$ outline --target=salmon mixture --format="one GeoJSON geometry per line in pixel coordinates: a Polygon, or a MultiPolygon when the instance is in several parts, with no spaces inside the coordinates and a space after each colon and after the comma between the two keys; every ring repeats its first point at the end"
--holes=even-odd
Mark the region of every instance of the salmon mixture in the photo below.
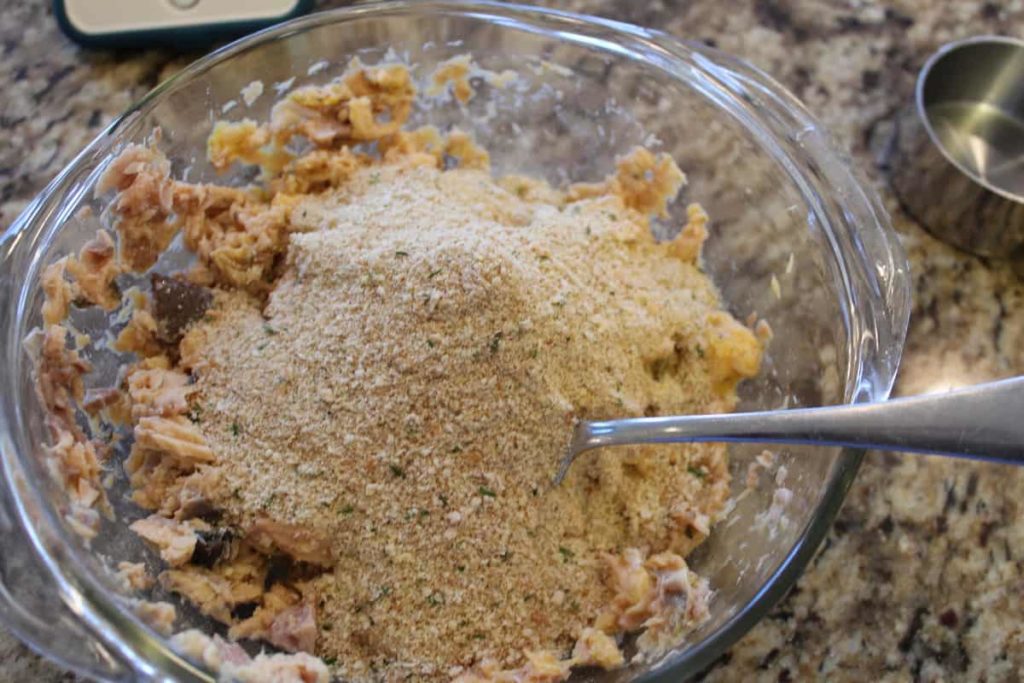
{"type": "MultiPolygon", "coordinates": [[[[674,646],[708,614],[709,586],[683,559],[707,536],[730,495],[726,452],[720,444],[609,448],[581,457],[560,486],[551,484],[576,420],[627,416],[732,411],[737,382],[758,372],[765,337],[730,317],[699,262],[708,216],[693,204],[677,239],[658,243],[650,229],[686,180],[671,158],[637,147],[603,180],[557,188],[525,176],[492,176],[487,151],[460,130],[406,129],[418,92],[406,66],[353,64],[337,82],[295,89],[276,104],[268,122],[217,123],[207,145],[213,167],[259,166],[259,183],[246,187],[181,182],[158,145],[128,147],[109,165],[98,190],[110,194],[110,229],[44,271],[44,327],[35,337],[40,394],[49,412],[51,469],[69,491],[68,523],[86,538],[94,535],[108,506],[106,474],[123,470],[139,512],[129,527],[157,553],[164,569],[151,578],[141,563],[121,562],[118,576],[131,591],[157,585],[226,627],[227,639],[190,629],[171,641],[195,661],[236,680],[525,682],[561,682],[577,667],[624,667],[623,637],[636,633],[639,657],[674,646]],[[101,307],[120,320],[109,344],[126,359],[116,386],[84,392],[83,378],[91,371],[68,317],[71,307],[101,307]],[[82,413],[102,423],[127,425],[133,438],[123,460],[115,463],[113,444],[85,433],[82,413]],[[158,259],[180,243],[195,259],[185,271],[167,272],[158,259]],[[148,288],[120,291],[117,278],[124,273],[148,274],[148,288]],[[270,644],[278,652],[251,657],[235,640],[270,644]]],[[[469,99],[470,60],[446,62],[426,89],[469,99]]],[[[173,631],[173,605],[138,601],[136,613],[167,632],[173,631]]]]}

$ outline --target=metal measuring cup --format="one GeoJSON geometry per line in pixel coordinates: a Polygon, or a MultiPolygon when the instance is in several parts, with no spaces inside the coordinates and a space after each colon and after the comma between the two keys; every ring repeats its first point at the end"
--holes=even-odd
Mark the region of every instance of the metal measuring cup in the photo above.
{"type": "Polygon", "coordinates": [[[918,76],[914,106],[903,111],[897,122],[897,141],[889,180],[904,209],[938,238],[977,255],[1024,260],[1024,42],[1010,38],[985,36],[948,43],[929,59],[918,76]]]}

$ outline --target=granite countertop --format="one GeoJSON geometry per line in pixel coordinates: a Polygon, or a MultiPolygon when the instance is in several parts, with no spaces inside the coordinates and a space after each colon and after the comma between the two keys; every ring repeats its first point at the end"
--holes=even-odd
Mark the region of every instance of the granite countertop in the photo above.
{"type": "MultiPolygon", "coordinates": [[[[1024,469],[871,452],[823,548],[791,594],[705,674],[711,680],[790,681],[814,676],[855,680],[1019,680],[1024,671],[1024,469]]],[[[1019,34],[1024,26],[1023,1],[856,0],[650,1],[551,0],[547,3],[665,29],[681,37],[700,39],[753,62],[792,89],[853,154],[856,164],[877,186],[909,253],[916,288],[909,340],[896,391],[906,395],[1024,373],[1024,284],[1006,264],[967,256],[934,240],[903,212],[886,184],[885,165],[895,114],[909,101],[917,69],[938,45],[963,36],[988,33],[1019,34]]],[[[58,32],[47,1],[7,2],[0,16],[0,131],[0,226],[6,226],[58,170],[122,109],[194,57],[157,52],[89,53],[78,49],[58,32]]],[[[0,667],[6,680],[73,680],[0,631],[0,667]]]]}

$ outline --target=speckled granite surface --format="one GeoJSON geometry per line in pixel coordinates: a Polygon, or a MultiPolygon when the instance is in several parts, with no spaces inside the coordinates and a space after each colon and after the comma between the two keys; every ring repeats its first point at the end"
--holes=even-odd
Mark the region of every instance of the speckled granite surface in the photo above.
{"type": "MultiPolygon", "coordinates": [[[[794,591],[705,675],[712,680],[963,680],[1012,681],[1024,676],[1024,469],[874,453],[869,456],[826,543],[794,591]]],[[[917,68],[937,45],[959,37],[983,33],[1020,34],[1024,26],[1022,1],[900,0],[895,2],[784,0],[615,1],[583,0],[561,3],[548,3],[666,29],[680,36],[706,40],[763,68],[791,88],[852,152],[859,166],[878,186],[909,251],[915,279],[915,303],[908,346],[896,393],[908,394],[1024,373],[1024,284],[1006,265],[969,257],[934,241],[903,213],[886,185],[884,167],[894,113],[909,100],[917,68]]],[[[58,33],[45,1],[7,2],[0,14],[0,224],[5,227],[53,175],[119,111],[192,58],[159,53],[91,54],[77,49],[58,33]]],[[[0,630],[0,680],[49,682],[74,679],[41,660],[0,630]]]]}

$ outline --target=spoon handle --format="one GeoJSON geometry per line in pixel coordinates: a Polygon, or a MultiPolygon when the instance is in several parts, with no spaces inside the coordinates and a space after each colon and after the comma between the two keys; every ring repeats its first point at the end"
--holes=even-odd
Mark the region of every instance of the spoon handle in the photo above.
{"type": "Polygon", "coordinates": [[[1024,376],[970,387],[952,392],[873,403],[802,409],[710,415],[641,418],[579,423],[570,446],[570,457],[592,448],[623,444],[724,441],[831,445],[949,455],[1013,464],[1024,464],[1024,376]]]}

